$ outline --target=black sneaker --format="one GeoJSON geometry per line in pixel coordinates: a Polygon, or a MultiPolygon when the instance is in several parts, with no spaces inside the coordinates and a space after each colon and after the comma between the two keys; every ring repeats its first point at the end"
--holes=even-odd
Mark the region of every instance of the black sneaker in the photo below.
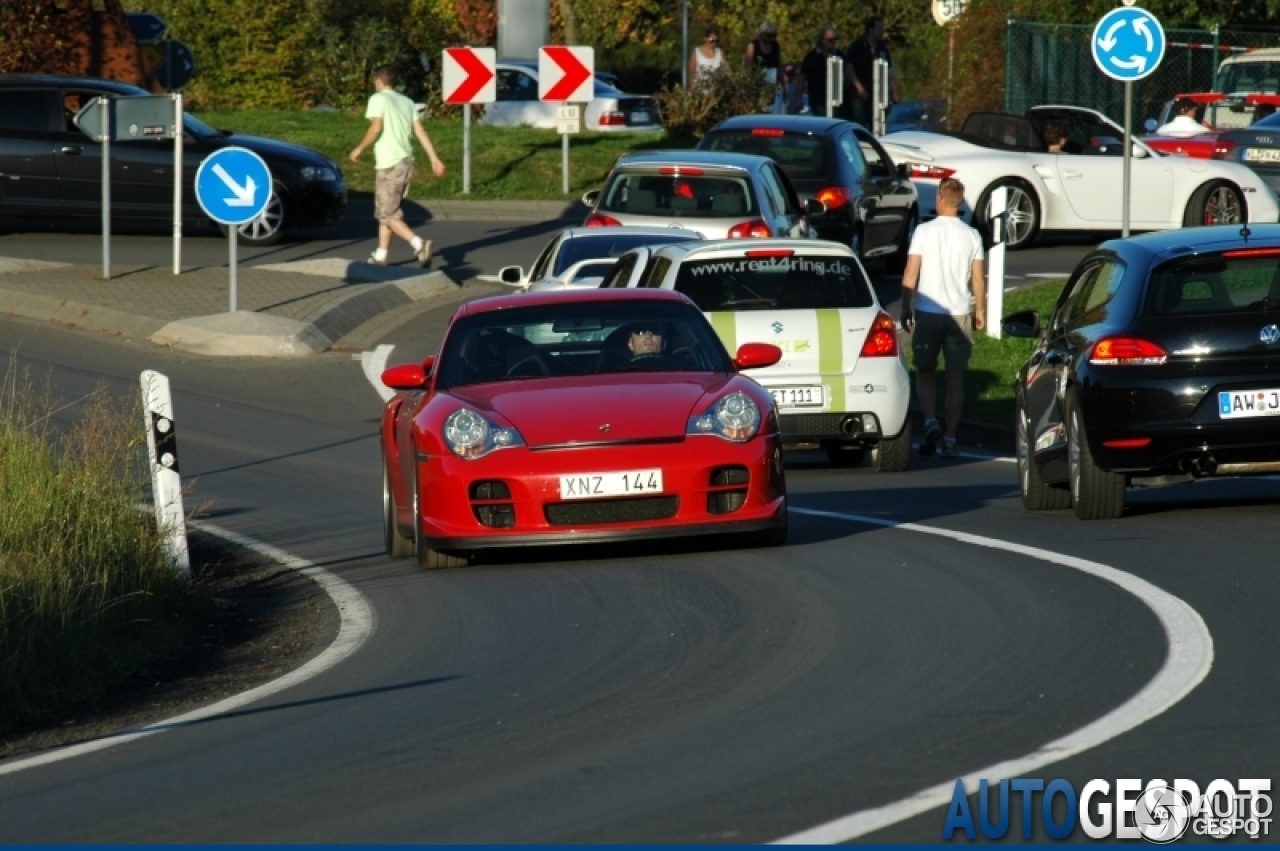
{"type": "Polygon", "coordinates": [[[919,454],[923,457],[931,457],[935,455],[937,451],[937,445],[943,436],[943,431],[936,419],[931,419],[925,423],[925,427],[921,444],[919,448],[919,454]]]}

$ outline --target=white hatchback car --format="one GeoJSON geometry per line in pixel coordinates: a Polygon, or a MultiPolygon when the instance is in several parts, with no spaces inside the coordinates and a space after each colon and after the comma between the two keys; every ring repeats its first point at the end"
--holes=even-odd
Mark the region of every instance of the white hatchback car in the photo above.
{"type": "MultiPolygon", "coordinates": [[[[664,246],[653,249],[636,286],[672,289],[688,296],[707,316],[729,352],[746,342],[765,342],[781,347],[784,354],[778,365],[754,371],[751,376],[771,392],[776,403],[784,441],[790,447],[823,447],[834,465],[857,465],[868,452],[876,471],[899,472],[910,467],[909,379],[894,320],[883,309],[861,264],[847,246],[826,241],[770,239],[766,240],[721,240],[664,246]]],[[[624,284],[630,276],[616,278],[624,284]]]]}

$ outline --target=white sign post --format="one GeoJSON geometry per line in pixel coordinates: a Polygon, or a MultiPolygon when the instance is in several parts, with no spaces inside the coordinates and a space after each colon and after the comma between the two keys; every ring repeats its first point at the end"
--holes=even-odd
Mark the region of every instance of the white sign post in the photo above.
{"type": "Polygon", "coordinates": [[[844,61],[837,53],[827,57],[826,112],[825,117],[831,118],[835,107],[842,105],[844,88],[844,61]]]}
{"type": "MultiPolygon", "coordinates": [[[[594,48],[583,46],[545,46],[539,49],[539,99],[545,102],[576,103],[586,103],[594,98],[594,48]]],[[[577,130],[565,130],[571,120],[566,117],[565,107],[561,107],[559,126],[562,140],[562,192],[567,195],[570,191],[569,168],[569,135],[577,130]]]]}
{"type": "Polygon", "coordinates": [[[1091,40],[1091,48],[1095,62],[1104,74],[1124,83],[1124,105],[1122,195],[1122,237],[1127,238],[1130,233],[1132,135],[1132,83],[1151,74],[1161,62],[1166,48],[1166,38],[1161,24],[1150,12],[1136,7],[1120,7],[1112,10],[1103,16],[1096,25],[1091,40]]]}
{"type": "Polygon", "coordinates": [[[1003,301],[1006,245],[1008,233],[1008,218],[1007,214],[1008,190],[1007,186],[999,186],[991,192],[989,216],[992,232],[991,236],[993,245],[988,255],[987,284],[987,335],[995,339],[1000,339],[1002,335],[1001,321],[1003,314],[1003,301]]]}
{"type": "Polygon", "coordinates": [[[966,5],[966,0],[932,0],[931,9],[935,22],[948,30],[948,68],[946,96],[947,115],[950,122],[951,106],[953,95],[954,61],[954,44],[955,26],[966,5]]]}
{"type": "Polygon", "coordinates": [[[164,538],[166,551],[175,567],[189,579],[191,573],[176,443],[176,435],[169,381],[166,375],[150,370],[141,372],[141,386],[150,466],[152,477],[153,500],[157,527],[164,538]]]}
{"type": "Polygon", "coordinates": [[[444,49],[441,66],[442,76],[442,99],[446,104],[463,104],[463,194],[469,194],[471,181],[471,153],[470,134],[473,104],[493,103],[496,99],[496,51],[492,48],[455,47],[444,49]]]}
{"type": "Polygon", "coordinates": [[[886,60],[879,58],[873,62],[872,113],[872,133],[878,137],[885,135],[887,122],[887,114],[890,103],[890,66],[886,60]]]}
{"type": "Polygon", "coordinates": [[[252,221],[262,215],[273,194],[272,176],[267,165],[258,154],[245,148],[230,146],[215,151],[202,161],[195,176],[195,189],[197,201],[206,214],[214,221],[228,226],[230,312],[237,312],[237,246],[239,226],[252,221]]]}

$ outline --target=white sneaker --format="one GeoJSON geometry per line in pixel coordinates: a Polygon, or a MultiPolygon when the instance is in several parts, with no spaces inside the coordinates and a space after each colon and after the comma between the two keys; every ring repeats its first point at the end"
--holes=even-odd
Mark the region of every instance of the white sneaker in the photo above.
{"type": "Polygon", "coordinates": [[[421,248],[415,253],[420,266],[424,268],[430,265],[432,258],[432,242],[429,240],[423,240],[421,248]]]}

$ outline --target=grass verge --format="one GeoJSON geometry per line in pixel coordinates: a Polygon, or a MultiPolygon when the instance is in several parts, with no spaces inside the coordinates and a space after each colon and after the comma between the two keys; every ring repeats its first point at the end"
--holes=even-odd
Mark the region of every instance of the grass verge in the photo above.
{"type": "MultiPolygon", "coordinates": [[[[462,125],[460,121],[429,121],[424,124],[448,170],[443,178],[433,178],[424,153],[415,141],[416,173],[409,196],[415,199],[573,200],[589,189],[599,188],[616,159],[628,150],[666,147],[663,134],[606,133],[584,132],[570,137],[570,194],[562,193],[562,142],[557,131],[471,125],[471,194],[462,195],[462,125]]],[[[330,157],[342,167],[349,191],[372,193],[374,183],[373,152],[367,150],[356,164],[347,157],[369,127],[365,118],[341,112],[253,110],[249,111],[197,113],[199,119],[219,129],[275,138],[309,147],[330,157]]]]}
{"type": "Polygon", "coordinates": [[[0,727],[26,722],[68,702],[92,698],[148,656],[182,643],[187,626],[184,615],[191,603],[189,586],[167,561],[153,516],[136,510],[145,482],[145,445],[140,407],[112,401],[101,389],[85,400],[81,419],[59,436],[50,425],[56,411],[50,397],[35,394],[29,382],[10,373],[0,386],[0,556],[0,727]]]}
{"type": "MultiPolygon", "coordinates": [[[[976,334],[974,348],[966,375],[964,417],[968,421],[992,425],[1011,434],[1014,423],[1014,393],[1016,374],[1036,347],[1036,340],[1007,337],[993,339],[983,331],[976,334]]],[[[1004,314],[1031,309],[1039,310],[1043,321],[1050,315],[1064,284],[1065,280],[1055,280],[1007,294],[1004,301],[1004,314]]],[[[940,375],[938,381],[939,403],[943,400],[943,383],[940,375]]]]}

